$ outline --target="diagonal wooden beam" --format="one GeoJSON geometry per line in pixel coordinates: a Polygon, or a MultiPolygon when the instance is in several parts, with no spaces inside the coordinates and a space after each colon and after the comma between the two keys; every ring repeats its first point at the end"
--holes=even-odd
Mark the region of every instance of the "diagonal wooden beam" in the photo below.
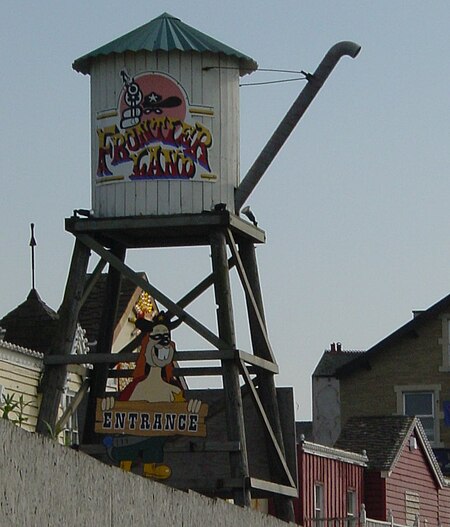
{"type": "Polygon", "coordinates": [[[225,342],[198,321],[164,294],[151,284],[145,280],[118,258],[113,255],[98,242],[86,234],[78,233],[76,235],[77,239],[96,253],[133,282],[151,295],[172,313],[180,318],[190,327],[206,340],[219,349],[227,349],[230,347],[225,342]]]}
{"type": "Polygon", "coordinates": [[[279,445],[260,399],[257,391],[250,376],[250,374],[245,364],[240,360],[240,369],[246,383],[250,391],[250,393],[256,405],[262,420],[265,426],[266,431],[271,440],[272,444],[282,468],[285,476],[291,486],[295,488],[297,487],[293,479],[288,466],[279,445]]]}
{"type": "MultiPolygon", "coordinates": [[[[180,307],[185,308],[196,299],[211,286],[214,282],[214,275],[215,274],[211,273],[188,293],[177,302],[180,307]]],[[[235,266],[236,262],[235,257],[228,258],[228,268],[231,269],[235,266]]]]}
{"type": "Polygon", "coordinates": [[[66,409],[58,421],[55,427],[55,430],[62,430],[70,417],[77,409],[82,400],[86,394],[89,386],[90,381],[87,377],[81,385],[79,389],[73,398],[71,403],[66,409]]]}
{"type": "Polygon", "coordinates": [[[260,331],[263,338],[263,342],[266,347],[272,362],[276,364],[275,358],[266,329],[264,320],[261,315],[245,270],[235,242],[234,237],[230,229],[227,229],[227,237],[231,252],[236,261],[237,270],[246,295],[249,301],[249,305],[250,305],[258,322],[260,331]]]}
{"type": "Polygon", "coordinates": [[[101,259],[100,260],[92,273],[85,286],[83,291],[83,295],[81,301],[81,306],[83,306],[86,300],[89,296],[98,280],[100,278],[101,274],[107,263],[105,260],[101,259]]]}

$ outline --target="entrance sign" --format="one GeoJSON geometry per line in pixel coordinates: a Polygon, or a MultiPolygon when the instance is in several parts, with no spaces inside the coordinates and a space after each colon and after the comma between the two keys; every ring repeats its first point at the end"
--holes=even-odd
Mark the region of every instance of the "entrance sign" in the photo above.
{"type": "Polygon", "coordinates": [[[101,433],[129,434],[139,436],[167,436],[176,435],[196,437],[206,437],[205,417],[207,413],[207,405],[202,405],[199,411],[194,413],[188,410],[188,403],[162,403],[128,402],[117,401],[112,410],[102,410],[101,399],[97,404],[96,424],[95,431],[101,433]]]}
{"type": "Polygon", "coordinates": [[[167,438],[177,435],[196,437],[206,437],[205,418],[209,408],[198,399],[187,400],[180,380],[172,376],[175,345],[171,338],[171,331],[180,324],[181,320],[171,321],[170,313],[160,312],[151,321],[141,317],[136,320],[136,326],[143,334],[140,352],[133,375],[133,380],[120,392],[117,400],[113,397],[97,398],[95,432],[102,434],[108,434],[103,441],[110,459],[118,463],[123,470],[130,471],[134,463],[143,462],[143,476],[161,480],[170,478],[172,471],[170,466],[164,462],[164,446],[167,438]]]}

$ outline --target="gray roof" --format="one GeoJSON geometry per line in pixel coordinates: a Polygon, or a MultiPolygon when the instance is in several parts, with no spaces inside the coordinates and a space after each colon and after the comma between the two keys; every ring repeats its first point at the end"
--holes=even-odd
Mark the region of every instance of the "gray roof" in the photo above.
{"type": "Polygon", "coordinates": [[[342,430],[340,435],[334,446],[343,450],[360,453],[365,450],[369,460],[369,469],[380,471],[390,471],[395,463],[406,437],[409,437],[410,430],[417,425],[417,420],[411,416],[386,416],[354,417],[349,419],[342,430]]]}
{"type": "Polygon", "coordinates": [[[363,351],[325,351],[320,360],[313,373],[313,377],[331,377],[335,376],[337,369],[350,362],[364,353],[363,351]]]}
{"type": "Polygon", "coordinates": [[[440,313],[447,312],[450,308],[450,295],[448,295],[427,309],[422,311],[416,311],[416,316],[411,320],[377,343],[364,353],[339,367],[336,373],[338,377],[342,377],[360,368],[369,367],[371,359],[388,350],[391,345],[395,345],[404,338],[417,338],[419,328],[423,325],[437,317],[440,313]]]}
{"type": "Polygon", "coordinates": [[[72,66],[76,71],[86,74],[90,72],[92,60],[100,56],[106,56],[114,53],[119,54],[127,52],[147,51],[151,52],[162,51],[174,51],[203,53],[207,52],[235,57],[239,60],[240,74],[244,75],[257,69],[258,65],[253,59],[184,23],[179,19],[167,13],[163,14],[144,25],[75,60],[72,66]]]}
{"type": "Polygon", "coordinates": [[[43,353],[46,353],[53,338],[58,318],[58,314],[43,302],[38,293],[35,289],[31,289],[25,301],[6,315],[0,321],[0,326],[6,330],[4,340],[16,345],[43,353]]]}

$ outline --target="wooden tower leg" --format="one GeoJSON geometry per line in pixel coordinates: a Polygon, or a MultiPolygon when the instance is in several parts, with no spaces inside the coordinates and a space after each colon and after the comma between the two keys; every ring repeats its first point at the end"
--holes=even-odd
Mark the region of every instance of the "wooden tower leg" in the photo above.
{"type": "MultiPolygon", "coordinates": [[[[49,355],[70,355],[72,349],[85,281],[90,252],[88,247],[76,239],[63,301],[59,310],[59,319],[55,336],[49,350],[49,355]]],[[[59,407],[67,375],[67,365],[46,365],[39,390],[43,393],[37,422],[36,431],[45,435],[53,433],[57,420],[59,407]]]]}
{"type": "MultiPolygon", "coordinates": [[[[121,273],[110,264],[106,283],[104,301],[98,336],[98,341],[95,353],[112,353],[113,338],[118,307],[121,285],[121,273]]],[[[97,436],[94,431],[96,407],[96,399],[104,397],[110,364],[102,364],[95,364],[90,376],[90,388],[83,434],[83,443],[88,444],[94,442],[97,436]]],[[[118,246],[111,249],[111,252],[123,262],[126,254],[126,249],[118,246]]]]}
{"type": "MultiPolygon", "coordinates": [[[[283,455],[285,451],[276,392],[276,388],[273,373],[262,370],[259,374],[260,379],[258,392],[270,423],[274,433],[283,455]]],[[[239,243],[239,253],[261,317],[265,325],[264,309],[255,250],[254,243],[244,240],[239,243]]],[[[266,348],[259,323],[251,306],[248,296],[246,299],[253,350],[254,354],[267,360],[271,360],[270,354],[264,352],[266,348]]],[[[274,500],[277,517],[286,521],[295,521],[292,499],[286,496],[275,495],[274,500]]],[[[276,460],[275,456],[268,455],[271,474],[274,476],[279,472],[279,465],[276,460]]]]}
{"type": "MultiPolygon", "coordinates": [[[[231,477],[242,480],[242,488],[234,490],[233,497],[235,503],[242,506],[249,506],[251,498],[250,490],[246,485],[246,481],[249,475],[248,460],[245,433],[242,398],[239,383],[239,371],[238,366],[234,361],[222,360],[224,393],[226,402],[226,417],[228,437],[228,441],[239,441],[241,448],[239,452],[230,452],[230,459],[231,477]]],[[[231,291],[227,258],[225,232],[216,232],[211,235],[211,247],[212,265],[214,277],[214,288],[217,307],[217,317],[219,335],[233,350],[236,346],[231,291]]]]}

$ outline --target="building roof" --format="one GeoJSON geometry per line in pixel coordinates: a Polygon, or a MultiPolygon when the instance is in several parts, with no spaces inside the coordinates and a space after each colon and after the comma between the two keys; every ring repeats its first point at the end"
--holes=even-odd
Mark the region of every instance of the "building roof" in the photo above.
{"type": "Polygon", "coordinates": [[[363,453],[357,453],[341,449],[331,447],[303,440],[299,442],[300,447],[304,453],[326,458],[362,466],[366,467],[368,462],[367,454],[363,453]]]}
{"type": "MultiPolygon", "coordinates": [[[[25,301],[0,320],[0,327],[6,330],[3,340],[15,345],[37,351],[41,353],[47,353],[53,338],[58,318],[58,314],[43,302],[36,290],[32,289],[25,301]]],[[[86,338],[90,342],[97,340],[104,301],[107,274],[102,274],[98,278],[93,288],[80,311],[78,322],[85,331],[86,338]]],[[[130,308],[130,303],[136,302],[142,290],[126,277],[122,277],[119,301],[115,324],[115,326],[130,308]]],[[[145,272],[141,276],[145,277],[145,272]]]]}
{"type": "Polygon", "coordinates": [[[346,364],[365,353],[362,351],[330,351],[326,350],[323,354],[313,373],[313,377],[331,377],[335,376],[337,370],[346,364]]]}
{"type": "Polygon", "coordinates": [[[421,326],[434,318],[441,313],[450,310],[450,294],[439,301],[426,310],[422,311],[415,311],[414,318],[376,344],[364,353],[337,368],[336,375],[341,377],[351,373],[357,369],[370,366],[370,359],[385,351],[389,346],[394,345],[402,339],[406,337],[415,338],[418,336],[418,331],[421,326]]]}
{"type": "Polygon", "coordinates": [[[100,56],[106,56],[114,53],[118,54],[127,52],[150,51],[148,52],[165,51],[197,52],[202,53],[209,52],[238,58],[240,65],[240,74],[244,75],[257,69],[257,63],[251,58],[184,23],[179,19],[167,13],[163,14],[144,25],[75,60],[72,66],[75,70],[84,74],[90,73],[92,60],[100,56]]]}
{"type": "Polygon", "coordinates": [[[412,433],[414,432],[416,439],[420,442],[431,469],[440,485],[446,484],[443,476],[420,421],[416,417],[396,415],[397,416],[383,416],[353,417],[348,420],[334,446],[336,448],[352,452],[366,452],[369,461],[368,469],[388,473],[393,469],[412,433]]]}
{"type": "MultiPolygon", "coordinates": [[[[105,297],[105,293],[107,274],[103,272],[98,279],[95,285],[82,307],[79,314],[79,323],[86,332],[86,336],[89,342],[93,342],[97,340],[105,297]]],[[[121,282],[118,307],[116,316],[115,327],[129,307],[130,301],[135,295],[136,291],[140,293],[141,289],[129,279],[123,276],[121,282]]],[[[145,277],[145,272],[140,275],[145,277]]]]}
{"type": "Polygon", "coordinates": [[[58,318],[58,314],[43,302],[35,289],[31,289],[25,301],[16,308],[3,317],[0,321],[0,326],[6,330],[3,340],[21,347],[31,349],[43,353],[47,351],[53,337],[58,318]]]}

